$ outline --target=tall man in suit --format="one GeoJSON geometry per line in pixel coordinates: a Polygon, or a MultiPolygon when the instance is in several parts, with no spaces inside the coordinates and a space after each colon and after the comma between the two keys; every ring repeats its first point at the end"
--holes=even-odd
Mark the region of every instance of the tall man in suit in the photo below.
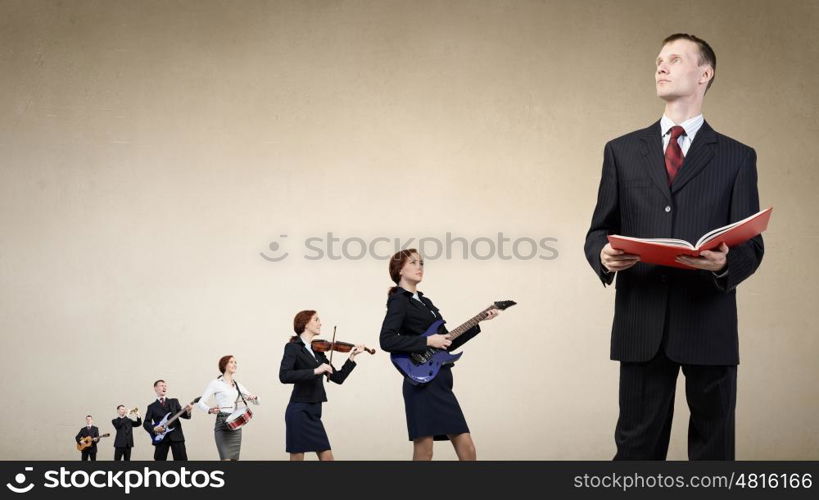
{"type": "Polygon", "coordinates": [[[697,258],[678,257],[678,261],[695,269],[682,269],[641,263],[638,256],[625,254],[611,247],[606,235],[615,234],[638,237],[673,237],[693,242],[710,230],[745,218],[759,211],[755,150],[714,131],[701,115],[704,96],[714,80],[716,59],[713,49],[704,41],[688,34],[675,34],[664,40],[656,62],[655,80],[657,95],[666,102],[662,119],[645,129],[630,133],[606,143],[598,198],[585,244],[586,257],[605,287],[616,278],[615,309],[611,342],[611,359],[620,361],[619,416],[615,432],[616,459],[666,459],[678,373],[681,367],[686,379],[686,397],[690,411],[688,458],[734,460],[734,423],[738,353],[736,287],[757,270],[764,252],[761,235],[730,249],[724,245],[697,258]]]}
{"type": "Polygon", "coordinates": [[[126,413],[126,407],[122,404],[117,407],[118,416],[112,420],[112,424],[116,430],[116,434],[114,442],[115,453],[114,460],[117,461],[124,459],[124,461],[130,461],[131,449],[134,445],[133,436],[133,428],[142,425],[142,421],[137,412],[130,413],[126,413]]]}
{"type": "MultiPolygon", "coordinates": [[[[153,439],[157,434],[165,431],[164,427],[158,426],[163,417],[169,413],[173,416],[183,409],[176,398],[166,398],[167,386],[165,381],[160,379],[153,384],[156,395],[156,400],[148,406],[143,426],[153,439]]],[[[174,430],[167,433],[163,439],[155,446],[154,455],[154,461],[167,461],[168,450],[171,449],[174,461],[186,461],[187,457],[181,420],[178,419],[169,426],[174,430]]],[[[188,404],[179,418],[190,419],[192,406],[188,404]]]]}
{"type": "Polygon", "coordinates": [[[90,460],[91,461],[96,461],[97,449],[97,443],[100,439],[99,430],[94,424],[93,417],[90,415],[86,415],[86,426],[80,429],[80,430],[75,437],[75,441],[79,444],[81,439],[85,437],[92,437],[92,445],[82,450],[81,451],[81,460],[84,461],[90,460]]]}

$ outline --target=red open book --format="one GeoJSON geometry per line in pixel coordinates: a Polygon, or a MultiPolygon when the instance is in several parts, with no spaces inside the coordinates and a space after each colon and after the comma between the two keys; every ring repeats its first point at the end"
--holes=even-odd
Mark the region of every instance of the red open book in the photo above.
{"type": "Polygon", "coordinates": [[[699,256],[702,251],[709,250],[719,247],[723,242],[732,248],[766,231],[773,207],[770,207],[747,218],[713,230],[703,235],[695,245],[683,240],[666,238],[657,238],[651,239],[630,237],[618,235],[609,235],[608,240],[613,248],[631,254],[639,255],[642,262],[688,269],[693,269],[686,265],[676,262],[675,258],[679,255],[699,256]]]}

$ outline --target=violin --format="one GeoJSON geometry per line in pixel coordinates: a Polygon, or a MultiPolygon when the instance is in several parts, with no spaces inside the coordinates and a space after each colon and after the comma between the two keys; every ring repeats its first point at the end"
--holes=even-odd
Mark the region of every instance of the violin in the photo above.
{"type": "MultiPolygon", "coordinates": [[[[335,351],[343,353],[350,352],[355,346],[355,344],[346,342],[336,341],[331,342],[326,340],[319,339],[311,341],[311,347],[313,351],[322,352],[326,352],[335,351]]],[[[375,354],[375,350],[370,348],[364,347],[365,351],[372,355],[375,354]]]]}

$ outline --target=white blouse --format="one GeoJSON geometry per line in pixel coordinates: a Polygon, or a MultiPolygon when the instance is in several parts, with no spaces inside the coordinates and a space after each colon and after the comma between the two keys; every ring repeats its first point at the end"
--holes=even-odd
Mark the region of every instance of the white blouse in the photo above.
{"type": "MultiPolygon", "coordinates": [[[[236,410],[236,403],[237,399],[241,402],[237,389],[226,382],[223,378],[219,377],[208,384],[196,406],[207,413],[211,408],[205,403],[212,397],[214,397],[220,412],[227,412],[231,413],[236,410]]],[[[250,393],[242,384],[235,382],[246,399],[250,393]]]]}

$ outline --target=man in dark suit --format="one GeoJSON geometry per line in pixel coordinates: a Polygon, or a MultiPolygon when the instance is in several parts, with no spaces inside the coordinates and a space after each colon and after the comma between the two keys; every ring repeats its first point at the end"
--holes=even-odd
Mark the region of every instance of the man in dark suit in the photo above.
{"type": "Polygon", "coordinates": [[[688,34],[676,34],[665,39],[656,62],[655,80],[658,97],[665,101],[664,117],[652,126],[612,140],[606,145],[598,198],[585,245],[586,256],[604,286],[616,279],[615,309],[611,342],[611,359],[620,361],[619,417],[615,431],[616,459],[665,459],[670,435],[677,375],[681,367],[686,379],[686,395],[690,411],[688,450],[689,459],[734,459],[734,423],[738,353],[736,286],[756,271],[764,254],[761,235],[730,249],[724,245],[697,258],[678,257],[678,261],[695,269],[683,269],[639,263],[639,257],[612,248],[606,239],[609,234],[654,238],[669,237],[693,242],[708,231],[750,216],[759,211],[755,150],[714,131],[701,115],[703,99],[715,76],[716,58],[708,43],[688,34]]]}
{"type": "Polygon", "coordinates": [[[124,461],[130,461],[131,449],[134,445],[133,436],[133,428],[141,425],[142,421],[137,412],[129,413],[126,414],[126,407],[120,404],[117,408],[118,416],[112,420],[112,424],[116,430],[116,434],[114,442],[115,451],[114,460],[117,461],[124,459],[124,461]]]}
{"type": "Polygon", "coordinates": [[[100,437],[98,428],[93,425],[93,417],[90,415],[86,415],[86,426],[80,429],[80,430],[75,437],[75,441],[79,444],[81,439],[87,437],[92,437],[92,445],[82,450],[81,451],[81,460],[84,461],[90,460],[91,461],[96,461],[97,447],[97,443],[100,437]]]}
{"type": "MultiPolygon", "coordinates": [[[[158,426],[164,416],[170,413],[170,417],[181,411],[182,407],[177,399],[166,397],[167,386],[164,380],[158,380],[153,384],[156,395],[156,400],[148,406],[143,425],[144,429],[150,434],[152,440],[157,434],[165,431],[164,427],[158,426]]],[[[170,426],[173,430],[167,433],[161,441],[155,446],[154,461],[167,461],[168,450],[171,449],[174,461],[186,461],[187,457],[181,420],[177,419],[170,426]]],[[[188,404],[179,418],[190,419],[192,406],[188,404]]]]}

